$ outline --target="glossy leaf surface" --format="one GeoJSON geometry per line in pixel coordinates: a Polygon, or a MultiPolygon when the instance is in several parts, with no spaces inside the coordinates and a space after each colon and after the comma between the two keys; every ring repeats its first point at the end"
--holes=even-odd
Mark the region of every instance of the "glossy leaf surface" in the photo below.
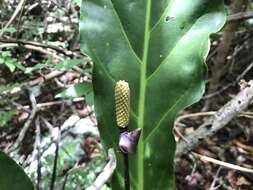
{"type": "Polygon", "coordinates": [[[14,160],[13,160],[5,154],[4,153],[0,151],[0,189],[3,190],[34,190],[33,185],[32,183],[21,167],[17,164],[16,164],[14,160]]]}
{"type": "Polygon", "coordinates": [[[128,82],[131,90],[131,114],[129,128],[133,129],[138,127],[142,128],[142,133],[138,147],[137,155],[130,155],[130,177],[132,190],[167,190],[174,189],[173,164],[175,143],[172,131],[174,120],[177,112],[199,100],[204,92],[204,81],[206,73],[205,59],[209,50],[209,35],[219,30],[223,25],[225,21],[224,8],[221,0],[126,0],[83,0],[82,5],[80,26],[82,51],[88,54],[94,62],[93,77],[93,83],[95,103],[95,110],[102,139],[107,148],[114,147],[118,154],[118,160],[117,169],[112,180],[113,190],[123,189],[123,173],[122,158],[118,151],[118,132],[115,119],[114,94],[115,81],[124,80],[128,82]]]}

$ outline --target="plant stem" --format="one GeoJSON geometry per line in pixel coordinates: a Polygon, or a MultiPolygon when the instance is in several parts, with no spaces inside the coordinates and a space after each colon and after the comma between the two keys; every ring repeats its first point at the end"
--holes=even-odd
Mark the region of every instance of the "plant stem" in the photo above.
{"type": "Polygon", "coordinates": [[[55,139],[55,147],[56,145],[55,154],[54,163],[53,167],[53,171],[50,184],[50,190],[54,190],[56,178],[57,172],[57,162],[59,154],[59,144],[61,137],[61,129],[59,126],[57,139],[55,139]]]}
{"type": "Polygon", "coordinates": [[[129,175],[129,165],[128,154],[126,153],[121,153],[123,154],[124,166],[124,170],[125,184],[125,190],[130,190],[130,186],[129,175]]]}
{"type": "MultiPolygon", "coordinates": [[[[129,169],[129,164],[128,153],[123,151],[121,148],[120,150],[122,154],[123,159],[124,171],[124,178],[125,186],[125,190],[130,190],[129,169]]],[[[124,127],[126,128],[118,128],[121,130],[119,130],[120,132],[120,136],[123,133],[128,131],[128,127],[124,127]]]]}

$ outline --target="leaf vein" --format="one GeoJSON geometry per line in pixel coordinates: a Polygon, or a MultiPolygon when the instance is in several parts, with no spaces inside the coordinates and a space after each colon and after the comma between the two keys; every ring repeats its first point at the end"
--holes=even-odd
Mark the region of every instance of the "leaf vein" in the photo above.
{"type": "Polygon", "coordinates": [[[191,82],[187,89],[185,91],[176,101],[173,106],[172,106],[166,111],[158,122],[153,129],[149,134],[144,140],[144,142],[145,144],[147,140],[148,141],[149,138],[158,130],[160,126],[163,121],[167,116],[175,107],[182,99],[188,92],[190,89],[192,85],[192,82],[191,82]]]}
{"type": "Polygon", "coordinates": [[[188,35],[188,33],[193,27],[198,20],[199,18],[195,20],[189,28],[175,44],[172,48],[168,53],[168,54],[165,59],[161,62],[155,70],[148,76],[147,81],[151,80],[151,79],[155,74],[156,73],[160,70],[161,66],[166,62],[171,54],[175,49],[180,42],[182,38],[183,38],[188,35]]]}
{"type": "Polygon", "coordinates": [[[157,21],[153,26],[150,31],[150,34],[154,33],[153,32],[159,24],[164,17],[165,19],[165,16],[167,12],[171,5],[170,3],[172,2],[170,0],[170,2],[166,8],[165,9],[161,16],[160,17],[157,21]]]}
{"type": "Polygon", "coordinates": [[[129,46],[130,50],[136,58],[140,65],[142,62],[141,60],[134,50],[130,41],[127,35],[123,26],[123,24],[118,14],[117,10],[116,10],[112,1],[110,1],[111,3],[112,9],[114,14],[118,20],[120,27],[121,32],[122,30],[123,36],[124,36],[126,41],[127,41],[127,43],[129,46]]]}

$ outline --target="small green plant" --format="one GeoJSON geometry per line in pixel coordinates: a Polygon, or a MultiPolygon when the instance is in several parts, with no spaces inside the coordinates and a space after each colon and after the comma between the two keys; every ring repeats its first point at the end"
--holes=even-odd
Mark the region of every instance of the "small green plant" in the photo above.
{"type": "Polygon", "coordinates": [[[72,98],[79,97],[85,95],[85,99],[87,104],[91,106],[94,104],[93,101],[93,92],[91,83],[85,82],[82,82],[75,84],[68,87],[68,88],[61,92],[56,95],[55,98],[72,98]]]}
{"type": "Polygon", "coordinates": [[[209,50],[209,35],[218,31],[223,25],[225,21],[225,14],[223,1],[217,0],[193,0],[156,1],[148,0],[144,1],[136,0],[131,1],[115,0],[83,0],[81,8],[80,32],[81,38],[81,49],[91,57],[94,63],[93,74],[94,104],[100,132],[105,148],[113,147],[117,155],[117,168],[112,178],[111,184],[112,190],[120,190],[124,188],[124,163],[118,147],[118,132],[115,112],[114,95],[114,89],[117,81],[124,80],[128,82],[131,93],[131,105],[128,129],[133,130],[140,127],[142,131],[138,145],[136,154],[129,156],[129,162],[130,190],[171,190],[175,190],[173,167],[174,154],[176,146],[172,130],[176,114],[181,110],[199,100],[204,92],[206,71],[205,60],[209,50]]]}
{"type": "Polygon", "coordinates": [[[7,66],[10,71],[13,72],[14,72],[17,67],[19,67],[19,65],[17,61],[17,59],[13,58],[10,51],[2,51],[0,54],[0,66],[1,64],[7,66]]]}
{"type": "Polygon", "coordinates": [[[12,91],[14,89],[19,87],[20,85],[17,83],[11,83],[4,85],[0,85],[0,109],[0,127],[4,127],[13,117],[16,113],[16,109],[10,103],[10,102],[15,100],[18,97],[8,97],[8,92],[12,91]],[[5,94],[6,94],[6,96],[2,95],[5,94]]]}
{"type": "Polygon", "coordinates": [[[8,121],[11,120],[11,119],[15,113],[15,110],[5,111],[0,110],[0,127],[1,127],[5,126],[8,121]]]}

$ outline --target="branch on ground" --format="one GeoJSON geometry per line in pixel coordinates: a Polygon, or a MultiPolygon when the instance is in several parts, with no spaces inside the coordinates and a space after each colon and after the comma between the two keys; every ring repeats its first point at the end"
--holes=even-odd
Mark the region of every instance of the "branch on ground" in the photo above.
{"type": "Polygon", "coordinates": [[[111,177],[116,167],[116,157],[114,152],[113,149],[109,149],[108,151],[109,161],[103,170],[98,176],[95,181],[93,185],[87,188],[86,190],[100,190],[108,181],[111,177]]]}
{"type": "Polygon", "coordinates": [[[253,80],[252,80],[242,86],[244,87],[243,88],[239,94],[238,94],[231,100],[220,109],[216,112],[216,114],[203,124],[195,131],[191,134],[189,136],[185,137],[185,141],[180,141],[177,146],[177,150],[176,153],[177,157],[182,156],[180,155],[185,154],[190,151],[197,147],[197,146],[203,142],[203,140],[213,136],[214,135],[221,129],[224,127],[234,118],[241,112],[244,110],[252,103],[253,99],[253,80]]]}

